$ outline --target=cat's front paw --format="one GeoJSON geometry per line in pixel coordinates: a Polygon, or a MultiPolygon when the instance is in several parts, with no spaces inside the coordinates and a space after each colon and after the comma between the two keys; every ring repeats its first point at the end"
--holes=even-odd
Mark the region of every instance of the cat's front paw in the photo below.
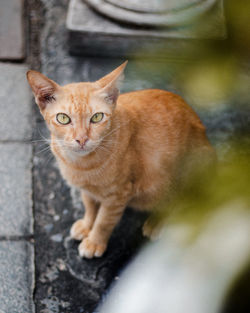
{"type": "Polygon", "coordinates": [[[87,227],[84,222],[84,219],[79,219],[73,224],[70,230],[70,237],[76,240],[82,240],[82,239],[87,237],[90,231],[90,228],[87,227]]]}
{"type": "Polygon", "coordinates": [[[104,253],[106,249],[107,245],[102,243],[102,244],[94,242],[89,238],[85,238],[81,243],[78,248],[79,254],[82,257],[88,258],[90,259],[94,257],[101,257],[104,253]]]}

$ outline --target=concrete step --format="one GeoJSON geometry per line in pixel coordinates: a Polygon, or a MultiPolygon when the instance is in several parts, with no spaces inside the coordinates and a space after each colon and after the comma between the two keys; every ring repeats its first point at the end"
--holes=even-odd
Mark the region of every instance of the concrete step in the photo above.
{"type": "Polygon", "coordinates": [[[183,57],[183,53],[186,54],[190,49],[194,49],[201,40],[208,39],[214,40],[224,38],[226,34],[223,6],[222,0],[218,0],[215,6],[204,16],[198,21],[191,25],[175,27],[157,28],[142,28],[124,24],[120,24],[99,14],[94,11],[81,0],[71,0],[68,11],[67,22],[67,28],[69,31],[69,47],[70,53],[74,55],[109,56],[136,56],[140,55],[147,56],[152,56],[156,55],[161,57],[172,56],[178,56],[183,57]]]}

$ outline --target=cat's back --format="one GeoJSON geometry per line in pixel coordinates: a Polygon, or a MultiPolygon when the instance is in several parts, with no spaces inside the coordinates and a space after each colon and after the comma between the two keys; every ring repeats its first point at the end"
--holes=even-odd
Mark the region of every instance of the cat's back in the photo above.
{"type": "Polygon", "coordinates": [[[144,129],[147,127],[158,127],[158,130],[163,127],[169,129],[174,128],[177,134],[180,130],[182,132],[186,127],[195,129],[196,128],[204,133],[205,129],[198,116],[194,111],[180,96],[168,91],[157,89],[145,89],[147,90],[142,90],[121,94],[118,99],[118,109],[125,110],[133,121],[137,124],[141,125],[144,129]]]}
{"type": "Polygon", "coordinates": [[[130,145],[128,149],[132,165],[132,172],[135,178],[137,194],[143,194],[132,201],[131,206],[138,208],[143,208],[153,201],[152,198],[157,192],[161,193],[163,188],[168,184],[172,186],[177,180],[179,184],[180,173],[189,173],[191,167],[189,159],[194,161],[198,158],[204,160],[205,156],[211,155],[212,160],[214,153],[210,144],[207,139],[205,129],[198,116],[188,104],[179,96],[167,91],[155,89],[149,89],[122,94],[119,96],[117,110],[120,112],[121,120],[125,119],[124,128],[122,132],[122,137],[130,137],[130,145]]]}
{"type": "Polygon", "coordinates": [[[184,154],[185,155],[190,153],[190,151],[205,151],[204,154],[211,154],[213,159],[214,152],[206,136],[206,130],[199,117],[189,105],[179,96],[173,93],[167,91],[155,89],[144,90],[121,94],[118,99],[118,111],[120,111],[127,121],[125,121],[126,129],[124,129],[124,136],[130,136],[132,149],[138,155],[142,155],[143,160],[147,159],[147,164],[159,163],[160,159],[165,158],[174,160],[184,154]]]}

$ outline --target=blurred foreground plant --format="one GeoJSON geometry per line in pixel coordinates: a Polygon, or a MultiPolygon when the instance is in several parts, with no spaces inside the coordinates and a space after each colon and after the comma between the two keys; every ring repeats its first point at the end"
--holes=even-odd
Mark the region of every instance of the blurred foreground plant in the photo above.
{"type": "MultiPolygon", "coordinates": [[[[115,285],[107,302],[101,309],[100,313],[184,313],[241,313],[250,312],[250,138],[250,25],[249,20],[250,2],[242,0],[224,0],[227,29],[227,39],[218,41],[203,41],[192,50],[181,53],[181,57],[176,56],[166,57],[165,63],[153,63],[147,70],[160,77],[169,90],[179,93],[200,113],[205,112],[202,116],[205,120],[210,134],[215,135],[215,142],[219,156],[216,173],[211,172],[197,166],[182,191],[174,200],[169,209],[169,203],[161,203],[161,212],[154,218],[166,221],[163,236],[158,242],[148,245],[136,259],[123,273],[119,283],[115,285]]],[[[139,69],[144,67],[144,60],[140,59],[137,64],[139,69]]]]}
{"type": "MultiPolygon", "coordinates": [[[[217,167],[217,174],[212,176],[206,170],[200,170],[192,177],[179,198],[175,202],[175,208],[167,219],[163,237],[157,242],[148,246],[124,273],[118,285],[114,287],[108,300],[101,310],[102,313],[149,313],[153,312],[162,313],[178,313],[187,312],[192,313],[249,312],[250,306],[249,290],[250,286],[250,280],[245,280],[245,284],[240,296],[236,286],[249,275],[250,257],[250,246],[249,242],[250,234],[250,166],[249,162],[250,150],[247,137],[246,141],[238,141],[232,144],[227,160],[220,161],[217,167]],[[235,301],[233,295],[238,298],[235,301]],[[230,299],[230,306],[227,305],[230,299]]],[[[161,218],[167,217],[162,210],[161,218]]]]}

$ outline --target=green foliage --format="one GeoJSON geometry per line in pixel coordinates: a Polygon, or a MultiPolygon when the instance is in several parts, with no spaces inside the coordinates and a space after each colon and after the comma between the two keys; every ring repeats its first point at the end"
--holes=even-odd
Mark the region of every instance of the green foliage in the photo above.
{"type": "Polygon", "coordinates": [[[207,168],[196,168],[190,177],[181,194],[177,196],[171,205],[171,216],[169,213],[168,204],[162,206],[160,218],[166,219],[167,224],[176,223],[186,224],[196,229],[201,230],[208,217],[214,215],[219,211],[228,207],[232,210],[240,213],[242,209],[246,210],[250,212],[250,151],[248,140],[238,140],[231,143],[230,151],[228,151],[226,159],[217,163],[215,171],[211,171],[211,167],[207,168]]]}

